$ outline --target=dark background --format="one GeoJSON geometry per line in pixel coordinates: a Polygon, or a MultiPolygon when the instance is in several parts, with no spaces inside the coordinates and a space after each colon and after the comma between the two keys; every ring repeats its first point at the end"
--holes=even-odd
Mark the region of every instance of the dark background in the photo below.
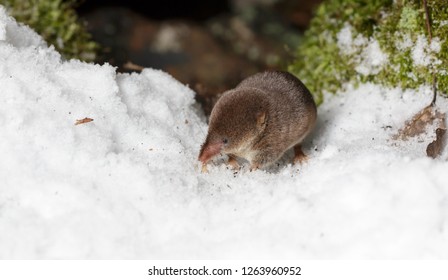
{"type": "Polygon", "coordinates": [[[300,43],[300,38],[307,27],[315,9],[322,0],[233,0],[211,1],[195,0],[183,1],[179,0],[147,1],[129,0],[125,1],[115,0],[85,0],[77,8],[80,17],[85,20],[94,40],[101,44],[101,52],[97,62],[113,64],[121,72],[139,71],[143,67],[162,69],[196,91],[198,100],[203,106],[207,115],[221,92],[233,87],[240,81],[251,74],[268,69],[285,69],[294,57],[294,51],[300,43]]]}
{"type": "Polygon", "coordinates": [[[223,0],[215,1],[193,0],[159,0],[155,1],[131,0],[97,0],[93,1],[85,0],[79,7],[79,12],[84,13],[94,10],[106,7],[126,7],[146,17],[156,20],[162,20],[178,18],[198,21],[202,21],[223,13],[228,13],[232,10],[229,1],[223,0]]]}

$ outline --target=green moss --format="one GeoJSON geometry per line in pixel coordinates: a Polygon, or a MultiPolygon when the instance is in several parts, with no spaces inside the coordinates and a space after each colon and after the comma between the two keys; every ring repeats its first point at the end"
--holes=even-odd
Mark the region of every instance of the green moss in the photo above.
{"type": "Polygon", "coordinates": [[[13,17],[18,21],[28,25],[41,35],[49,44],[54,45],[56,49],[68,59],[75,58],[87,61],[94,61],[98,47],[97,43],[93,42],[90,35],[85,28],[85,24],[80,22],[74,9],[74,5],[76,4],[76,0],[70,0],[66,1],[60,0],[0,0],[0,4],[5,6],[13,17]]]}
{"type": "Polygon", "coordinates": [[[400,86],[404,88],[416,88],[424,84],[431,84],[433,73],[437,74],[439,92],[448,93],[448,75],[447,71],[448,59],[448,6],[445,1],[428,0],[429,12],[431,16],[431,24],[433,41],[440,42],[441,47],[439,52],[430,50],[425,21],[424,9],[420,0],[326,0],[318,8],[302,43],[298,48],[296,60],[289,66],[289,70],[297,75],[312,91],[318,104],[323,102],[323,91],[334,93],[348,83],[356,84],[360,82],[372,82],[388,86],[400,86]],[[376,71],[358,71],[365,58],[364,50],[375,41],[379,43],[381,51],[387,55],[387,61],[378,65],[376,71]],[[338,45],[338,35],[346,26],[350,27],[353,41],[360,38],[366,43],[357,45],[357,50],[350,52],[341,49],[338,45]],[[419,63],[413,60],[413,49],[419,42],[430,62],[419,63]]]}
{"type": "Polygon", "coordinates": [[[419,18],[421,17],[420,13],[416,10],[415,9],[410,7],[404,6],[401,12],[400,19],[397,26],[400,30],[407,31],[411,31],[419,28],[420,26],[419,18]]]}

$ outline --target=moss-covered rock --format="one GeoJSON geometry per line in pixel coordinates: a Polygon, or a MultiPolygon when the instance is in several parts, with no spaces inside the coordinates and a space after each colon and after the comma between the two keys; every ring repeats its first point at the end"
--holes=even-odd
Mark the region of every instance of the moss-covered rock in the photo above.
{"type": "Polygon", "coordinates": [[[431,22],[432,40],[429,39],[425,21],[425,11],[421,0],[326,0],[319,6],[302,43],[297,49],[297,58],[288,69],[297,75],[309,88],[313,92],[318,103],[323,102],[323,91],[334,93],[349,82],[356,84],[360,82],[372,82],[389,86],[400,86],[404,88],[416,88],[423,84],[431,84],[433,79],[433,73],[437,74],[439,92],[448,93],[448,2],[439,0],[427,0],[431,22]]]}
{"type": "Polygon", "coordinates": [[[4,5],[12,16],[18,21],[28,25],[41,35],[49,44],[54,45],[56,49],[68,59],[75,58],[87,61],[94,61],[98,47],[97,43],[93,42],[90,35],[86,30],[84,24],[80,22],[73,7],[77,0],[0,0],[0,5],[4,5]]]}

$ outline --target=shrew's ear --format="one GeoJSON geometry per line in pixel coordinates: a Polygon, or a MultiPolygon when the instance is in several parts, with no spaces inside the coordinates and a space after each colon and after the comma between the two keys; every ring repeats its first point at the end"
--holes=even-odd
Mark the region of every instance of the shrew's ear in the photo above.
{"type": "Polygon", "coordinates": [[[257,126],[259,128],[263,128],[265,125],[267,120],[267,116],[266,112],[262,111],[256,114],[257,126]]]}

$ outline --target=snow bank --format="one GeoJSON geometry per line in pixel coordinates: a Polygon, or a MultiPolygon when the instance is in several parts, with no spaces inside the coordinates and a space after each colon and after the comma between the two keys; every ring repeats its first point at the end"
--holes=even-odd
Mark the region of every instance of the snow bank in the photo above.
{"type": "MultiPolygon", "coordinates": [[[[0,248],[0,258],[346,258],[448,258],[448,173],[447,152],[438,161],[425,157],[425,146],[432,141],[432,133],[403,143],[392,141],[390,136],[411,116],[430,101],[431,91],[423,87],[419,93],[384,89],[370,84],[328,99],[319,109],[319,121],[314,133],[305,146],[311,160],[304,166],[290,166],[287,155],[280,166],[268,171],[234,173],[219,161],[205,175],[199,172],[196,158],[207,129],[205,119],[197,109],[192,91],[163,72],[147,69],[140,74],[117,74],[112,66],[87,64],[74,60],[66,61],[27,27],[19,26],[0,9],[0,248]],[[75,121],[86,117],[95,121],[75,126],[75,121]]],[[[437,103],[446,111],[448,102],[441,98],[437,103]]]]}

